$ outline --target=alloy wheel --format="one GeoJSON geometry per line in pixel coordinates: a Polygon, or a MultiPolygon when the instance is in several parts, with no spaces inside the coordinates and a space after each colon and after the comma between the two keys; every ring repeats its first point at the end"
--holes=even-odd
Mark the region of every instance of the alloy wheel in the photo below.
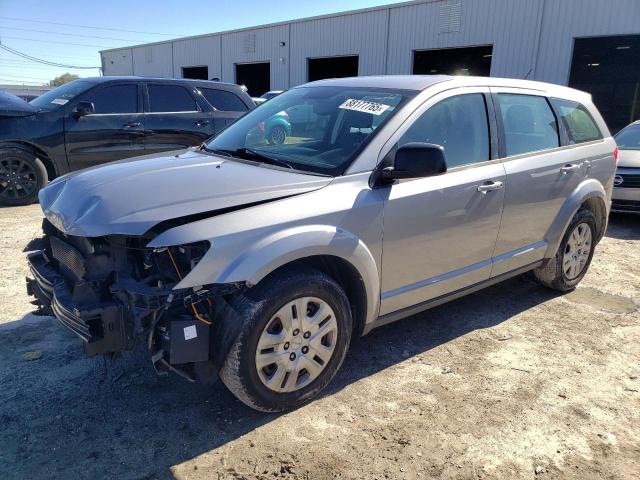
{"type": "Polygon", "coordinates": [[[18,158],[0,159],[0,198],[4,198],[14,200],[24,198],[29,196],[34,192],[37,187],[37,174],[30,162],[18,158]]]}

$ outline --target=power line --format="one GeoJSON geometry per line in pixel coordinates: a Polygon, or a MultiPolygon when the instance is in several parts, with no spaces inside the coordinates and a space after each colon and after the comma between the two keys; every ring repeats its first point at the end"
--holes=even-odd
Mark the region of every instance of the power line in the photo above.
{"type": "Polygon", "coordinates": [[[44,85],[44,83],[40,81],[16,81],[15,79],[1,78],[0,77],[0,81],[11,82],[9,83],[17,84],[15,83],[23,84],[27,83],[29,84],[40,85],[44,85]]]}
{"type": "Polygon", "coordinates": [[[30,41],[46,43],[51,44],[51,43],[58,44],[89,47],[100,48],[115,48],[112,46],[102,45],[88,44],[84,44],[65,42],[48,40],[36,39],[20,37],[6,36],[1,37],[6,38],[25,41],[30,41]]]}
{"type": "Polygon", "coordinates": [[[124,32],[142,34],[158,35],[167,36],[179,36],[179,35],[167,33],[151,32],[139,31],[122,29],[102,27],[84,25],[63,23],[46,21],[36,20],[31,19],[23,18],[0,16],[0,19],[19,21],[48,24],[54,25],[69,26],[89,29],[98,30],[103,30],[124,32]]]}
{"type": "Polygon", "coordinates": [[[0,26],[0,29],[4,29],[24,31],[30,32],[41,33],[74,37],[92,38],[99,39],[111,40],[131,42],[139,42],[142,40],[136,39],[127,39],[111,37],[107,37],[90,35],[86,35],[58,32],[52,31],[23,28],[14,27],[0,26]]]}
{"type": "Polygon", "coordinates": [[[100,67],[76,66],[70,65],[53,62],[31,56],[9,47],[0,43],[0,48],[15,55],[35,62],[57,67],[75,69],[91,69],[102,68],[100,67]]]}
{"type": "Polygon", "coordinates": [[[38,80],[46,81],[51,80],[47,78],[18,75],[13,75],[2,72],[4,77],[9,77],[21,79],[38,80]]]}

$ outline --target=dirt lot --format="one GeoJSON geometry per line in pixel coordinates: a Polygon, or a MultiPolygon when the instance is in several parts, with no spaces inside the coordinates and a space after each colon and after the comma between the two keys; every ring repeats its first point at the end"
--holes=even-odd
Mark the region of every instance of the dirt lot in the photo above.
{"type": "Polygon", "coordinates": [[[156,378],[145,356],[137,352],[115,362],[85,358],[78,341],[51,318],[32,316],[24,289],[26,267],[21,249],[39,229],[40,211],[35,207],[0,209],[0,435],[0,478],[132,478],[213,479],[217,478],[358,479],[398,478],[523,479],[635,479],[640,476],[640,218],[614,217],[587,276],[577,290],[562,297],[540,288],[526,278],[518,278],[456,302],[381,329],[355,342],[338,376],[325,396],[303,408],[283,415],[264,415],[249,410],[219,385],[212,387],[193,386],[175,377],[156,378]]]}

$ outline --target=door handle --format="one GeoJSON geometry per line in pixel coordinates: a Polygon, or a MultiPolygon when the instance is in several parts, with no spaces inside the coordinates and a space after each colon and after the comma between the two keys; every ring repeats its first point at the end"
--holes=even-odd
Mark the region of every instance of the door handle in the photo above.
{"type": "Polygon", "coordinates": [[[141,123],[139,122],[132,122],[124,124],[124,128],[137,128],[141,126],[141,123]]]}
{"type": "Polygon", "coordinates": [[[581,168],[579,164],[567,164],[560,169],[560,172],[564,175],[577,171],[581,168]]]}
{"type": "Polygon", "coordinates": [[[210,122],[207,120],[199,120],[196,122],[196,126],[200,127],[208,125],[210,122]]]}
{"type": "Polygon", "coordinates": [[[499,190],[503,188],[503,182],[497,181],[490,181],[482,184],[477,187],[478,192],[480,192],[486,195],[486,192],[499,190]]]}

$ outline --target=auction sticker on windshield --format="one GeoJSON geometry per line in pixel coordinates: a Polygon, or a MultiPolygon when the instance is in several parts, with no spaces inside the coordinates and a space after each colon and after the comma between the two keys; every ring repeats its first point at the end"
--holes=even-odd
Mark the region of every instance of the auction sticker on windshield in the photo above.
{"type": "Polygon", "coordinates": [[[53,104],[61,105],[65,105],[69,100],[61,98],[57,98],[53,100],[50,102],[53,104]]]}
{"type": "Polygon", "coordinates": [[[374,115],[379,115],[391,107],[384,104],[362,100],[353,99],[349,99],[339,106],[340,109],[344,109],[362,112],[365,113],[370,113],[374,115]]]}

